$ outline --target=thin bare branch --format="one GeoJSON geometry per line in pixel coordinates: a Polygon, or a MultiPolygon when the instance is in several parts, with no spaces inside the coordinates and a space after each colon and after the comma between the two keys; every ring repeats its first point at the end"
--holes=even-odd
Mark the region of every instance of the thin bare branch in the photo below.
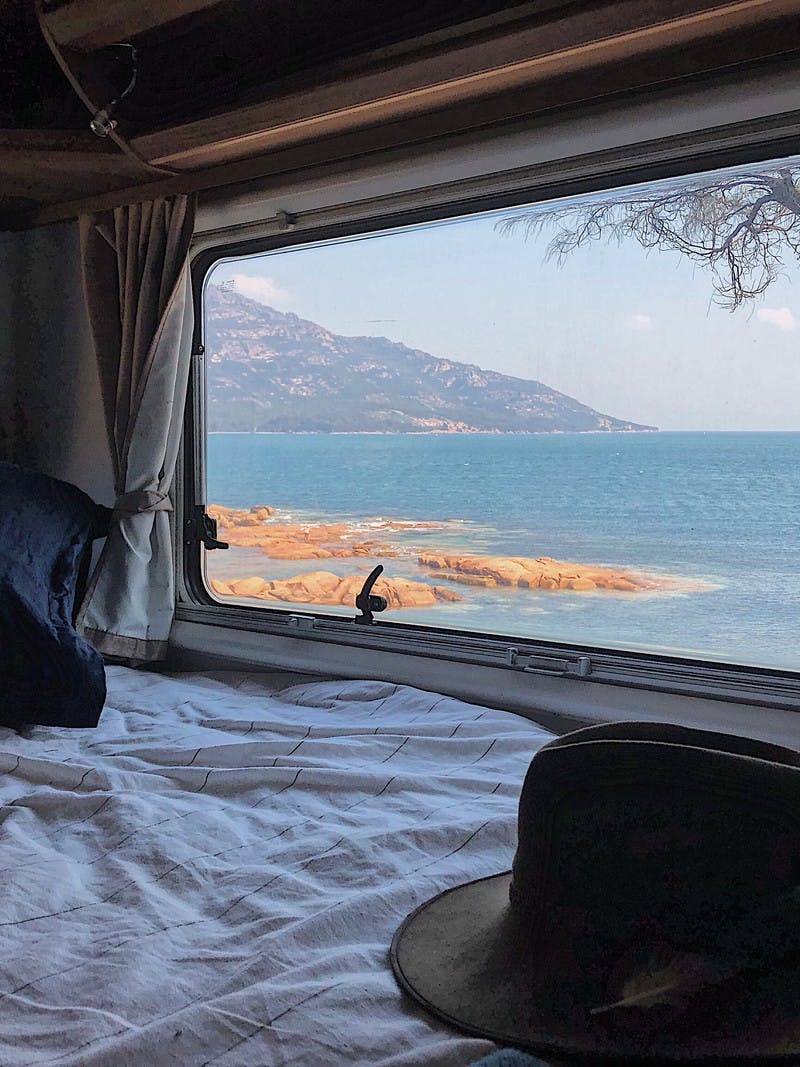
{"type": "Polygon", "coordinates": [[[539,207],[499,222],[498,229],[506,235],[521,230],[527,239],[551,232],[545,256],[561,265],[578,249],[598,240],[635,241],[646,249],[675,249],[711,271],[716,301],[732,310],[765,291],[781,272],[787,254],[793,259],[800,259],[800,168],[784,167],[774,172],[734,174],[708,181],[682,182],[648,192],[623,193],[582,203],[539,207]]]}

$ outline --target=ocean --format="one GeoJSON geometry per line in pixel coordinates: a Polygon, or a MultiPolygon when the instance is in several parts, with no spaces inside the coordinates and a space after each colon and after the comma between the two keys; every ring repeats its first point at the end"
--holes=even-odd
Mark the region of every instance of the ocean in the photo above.
{"type": "MultiPolygon", "coordinates": [[[[453,584],[463,601],[388,613],[382,619],[533,639],[697,657],[795,671],[800,670],[800,557],[797,552],[800,517],[800,433],[661,432],[617,434],[491,435],[377,435],[213,434],[208,437],[207,502],[241,509],[263,504],[277,507],[284,521],[346,521],[370,531],[370,521],[387,518],[444,524],[440,530],[409,530],[391,536],[409,554],[382,560],[388,575],[432,582],[416,562],[415,549],[466,554],[542,557],[631,569],[681,578],[689,591],[649,593],[557,593],[509,588],[479,589],[453,584]]],[[[235,548],[207,555],[210,578],[253,577],[276,579],[323,568],[347,576],[371,562],[363,559],[274,561],[255,549],[235,548]]]]}

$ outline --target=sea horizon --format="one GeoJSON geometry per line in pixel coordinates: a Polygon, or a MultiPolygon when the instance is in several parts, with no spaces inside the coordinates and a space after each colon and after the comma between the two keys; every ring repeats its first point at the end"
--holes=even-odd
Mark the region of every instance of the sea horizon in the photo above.
{"type": "Polygon", "coordinates": [[[206,436],[319,436],[323,437],[376,436],[419,437],[423,436],[444,437],[471,437],[475,436],[496,437],[601,436],[620,436],[624,437],[657,434],[706,434],[710,433],[731,434],[800,434],[800,429],[701,428],[687,429],[674,428],[664,429],[656,427],[640,430],[605,430],[601,429],[566,431],[559,430],[539,431],[452,431],[448,430],[364,431],[274,431],[256,430],[248,431],[226,430],[208,430],[206,436]]]}

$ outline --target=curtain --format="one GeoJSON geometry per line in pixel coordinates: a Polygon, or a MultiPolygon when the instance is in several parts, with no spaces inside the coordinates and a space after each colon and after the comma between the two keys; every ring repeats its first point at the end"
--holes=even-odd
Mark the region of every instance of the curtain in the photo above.
{"type": "Polygon", "coordinates": [[[140,661],[164,659],[174,611],[174,561],[169,495],[174,476],[190,365],[193,316],[188,256],[194,223],[194,198],[178,196],[128,206],[80,218],[81,254],[85,294],[99,372],[105,419],[114,470],[116,497],[110,530],[77,622],[87,639],[104,654],[140,661]]]}

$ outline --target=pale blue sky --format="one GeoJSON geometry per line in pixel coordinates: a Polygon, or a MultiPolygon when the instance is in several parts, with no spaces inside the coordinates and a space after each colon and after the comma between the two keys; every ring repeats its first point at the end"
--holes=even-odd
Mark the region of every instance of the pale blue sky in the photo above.
{"type": "Polygon", "coordinates": [[[562,268],[544,261],[547,236],[526,240],[520,230],[505,236],[496,229],[499,213],[451,222],[220,263],[209,278],[214,283],[236,276],[238,291],[347,335],[382,335],[436,355],[543,382],[609,415],[670,429],[800,430],[800,293],[797,269],[789,263],[790,276],[778,279],[759,302],[731,313],[712,304],[711,276],[674,251],[645,252],[639,245],[593,244],[574,253],[562,268]]]}

